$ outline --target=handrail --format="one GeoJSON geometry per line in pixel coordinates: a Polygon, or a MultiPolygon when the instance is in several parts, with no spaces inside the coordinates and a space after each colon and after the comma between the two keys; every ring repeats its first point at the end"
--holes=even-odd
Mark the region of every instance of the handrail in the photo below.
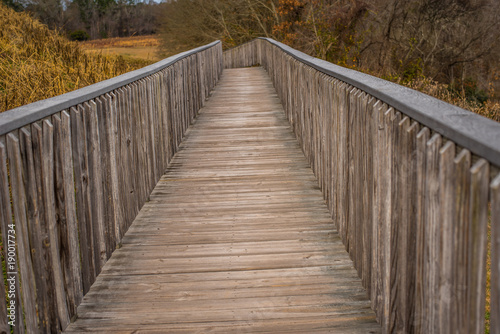
{"type": "Polygon", "coordinates": [[[220,40],[171,57],[144,68],[62,95],[0,113],[0,231],[8,288],[0,281],[0,332],[54,333],[63,331],[77,315],[77,308],[115,249],[120,247],[121,240],[154,188],[178,149],[184,135],[220,78],[222,71],[222,48],[220,40]]]}
{"type": "Polygon", "coordinates": [[[500,168],[500,123],[487,118],[412,89],[357,71],[342,67],[320,59],[313,57],[270,38],[262,37],[258,39],[265,40],[281,49],[287,54],[319,71],[352,85],[377,98],[410,117],[476,154],[487,159],[500,168]]]}
{"type": "Polygon", "coordinates": [[[223,53],[225,68],[244,67],[260,64],[269,74],[293,131],[317,179],[339,234],[363,283],[384,333],[485,333],[486,267],[489,206],[491,210],[491,332],[500,333],[500,175],[497,168],[500,164],[500,124],[411,89],[317,59],[268,38],[259,38],[223,53]]]}
{"type": "Polygon", "coordinates": [[[150,75],[156,73],[180,60],[221,43],[218,39],[209,44],[177,54],[145,67],[90,85],[64,94],[25,105],[0,113],[0,136],[5,134],[11,131],[46,117],[54,113],[92,99],[150,75]]]}

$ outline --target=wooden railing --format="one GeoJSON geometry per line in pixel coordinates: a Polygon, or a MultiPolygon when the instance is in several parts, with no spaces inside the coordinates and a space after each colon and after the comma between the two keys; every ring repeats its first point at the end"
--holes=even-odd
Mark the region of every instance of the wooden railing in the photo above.
{"type": "MultiPolygon", "coordinates": [[[[179,145],[184,133],[220,77],[222,69],[222,49],[219,41],[166,59],[153,65],[67,94],[21,107],[0,114],[0,184],[1,232],[7,281],[8,304],[0,303],[0,332],[9,333],[11,325],[15,333],[53,333],[63,331],[76,314],[76,309],[115,248],[119,247],[120,241],[164,171],[179,145]]],[[[0,280],[0,300],[5,300],[4,280],[0,280]]]]}
{"type": "Polygon", "coordinates": [[[370,297],[378,319],[385,333],[484,333],[486,268],[489,202],[491,206],[492,245],[491,288],[491,333],[500,333],[500,177],[500,124],[407,88],[311,57],[270,39],[258,39],[224,53],[224,66],[228,68],[261,64],[269,73],[284,107],[288,119],[317,178],[340,235],[370,297]]]}

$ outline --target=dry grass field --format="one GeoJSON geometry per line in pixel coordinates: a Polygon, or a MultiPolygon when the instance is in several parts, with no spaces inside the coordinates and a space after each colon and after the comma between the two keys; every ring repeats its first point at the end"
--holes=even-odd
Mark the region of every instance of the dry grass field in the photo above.
{"type": "Polygon", "coordinates": [[[84,52],[78,43],[70,41],[56,31],[51,30],[25,13],[18,13],[0,3],[0,112],[33,102],[62,94],[136,69],[152,63],[152,61],[133,58],[128,59],[121,56],[98,54],[91,54],[84,52]]]}
{"type": "Polygon", "coordinates": [[[112,38],[79,42],[82,49],[90,53],[100,53],[104,55],[116,55],[134,59],[143,59],[149,61],[159,61],[158,51],[159,43],[158,39],[152,35],[147,36],[137,36],[117,38],[112,38]]]}

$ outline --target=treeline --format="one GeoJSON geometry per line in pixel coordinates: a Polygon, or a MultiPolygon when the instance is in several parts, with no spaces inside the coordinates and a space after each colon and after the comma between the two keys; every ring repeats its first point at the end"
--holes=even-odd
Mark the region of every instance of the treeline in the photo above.
{"type": "Polygon", "coordinates": [[[500,90],[499,82],[500,46],[500,2],[495,0],[290,0],[178,0],[165,4],[161,30],[164,51],[180,44],[186,49],[220,38],[227,49],[259,36],[271,37],[314,56],[345,66],[362,70],[398,82],[405,83],[424,78],[448,85],[449,89],[459,91],[480,104],[500,90]]]}
{"type": "Polygon", "coordinates": [[[79,40],[152,34],[157,31],[157,16],[161,5],[151,0],[147,2],[132,0],[2,0],[4,4],[18,11],[23,11],[27,12],[51,29],[57,29],[67,34],[70,38],[79,40]]]}

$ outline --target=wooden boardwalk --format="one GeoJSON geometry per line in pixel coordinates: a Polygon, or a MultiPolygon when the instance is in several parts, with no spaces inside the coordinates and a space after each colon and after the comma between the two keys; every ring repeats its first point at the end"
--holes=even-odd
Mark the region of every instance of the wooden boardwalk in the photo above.
{"type": "Polygon", "coordinates": [[[122,247],[115,251],[78,309],[78,318],[65,332],[138,333],[213,333],[229,332],[307,333],[318,332],[347,333],[379,333],[380,329],[360,280],[338,236],[315,179],[291,131],[267,74],[260,68],[225,70],[221,80],[195,122],[188,131],[179,151],[122,241],[122,247]]]}

